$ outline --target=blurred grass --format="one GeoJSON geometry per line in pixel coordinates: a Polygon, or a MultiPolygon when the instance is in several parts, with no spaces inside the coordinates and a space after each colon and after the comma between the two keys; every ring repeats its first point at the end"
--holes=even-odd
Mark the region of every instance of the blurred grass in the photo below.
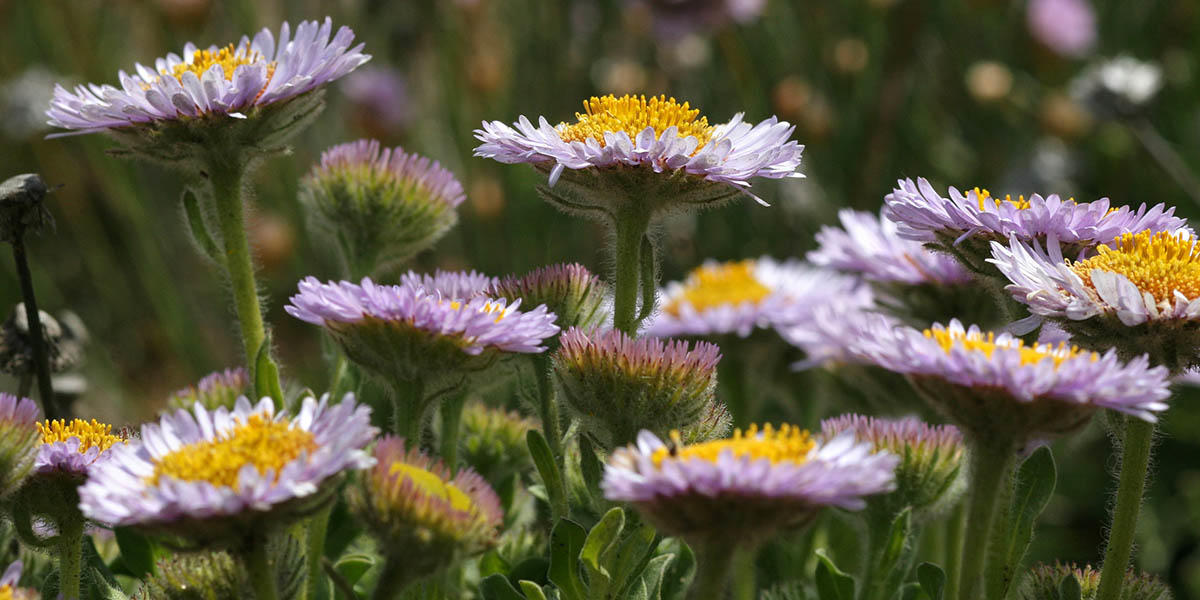
{"type": "MultiPolygon", "coordinates": [[[[942,185],[985,186],[1002,193],[1060,193],[1088,200],[1107,195],[1117,203],[1165,202],[1194,217],[1198,208],[1123,125],[1096,118],[1069,98],[1067,86],[1085,63],[1057,57],[1032,41],[1024,25],[1024,2],[976,0],[771,0],[762,19],[669,42],[656,34],[649,11],[626,0],[291,1],[121,0],[0,0],[0,89],[14,90],[35,69],[64,84],[116,81],[116,71],[181,48],[186,41],[223,44],[264,26],[328,15],[353,28],[375,58],[370,65],[398,70],[406,82],[410,119],[403,127],[383,129],[335,88],[321,120],[296,141],[294,155],[273,159],[258,172],[252,225],[271,322],[289,377],[320,390],[325,380],[316,330],[285,315],[280,309],[302,275],[336,276],[333,251],[307,235],[295,197],[298,179],[328,145],[370,134],[440,160],[460,176],[469,193],[460,224],[415,267],[473,268],[496,275],[572,259],[605,270],[604,236],[596,226],[558,214],[535,196],[533,171],[472,158],[473,130],[482,119],[570,118],[586,96],[608,92],[664,93],[688,100],[716,123],[744,110],[751,122],[776,114],[799,125],[795,137],[806,144],[804,180],[755,184],[772,208],[743,204],[675,221],[663,232],[666,277],[675,278],[707,257],[797,256],[813,246],[812,235],[844,205],[875,211],[897,177],[926,176],[942,185]]],[[[45,128],[0,127],[0,177],[34,170],[62,188],[51,197],[59,232],[31,241],[36,284],[47,311],[75,310],[92,330],[84,411],[119,421],[142,419],[159,406],[168,392],[239,359],[231,312],[215,273],[189,246],[177,207],[181,186],[170,172],[105,156],[108,143],[101,135],[44,140],[45,128]]],[[[1200,29],[1200,4],[1190,0],[1126,1],[1098,1],[1099,57],[1125,53],[1162,64],[1167,82],[1147,117],[1194,170],[1200,153],[1200,66],[1194,33],[1200,29]]],[[[1200,446],[1200,416],[1189,394],[1170,414],[1142,542],[1142,565],[1170,575],[1183,597],[1200,589],[1200,473],[1194,459],[1200,446]]],[[[1110,459],[1109,443],[1098,425],[1088,435],[1059,445],[1062,481],[1034,551],[1040,559],[1098,560],[1110,459]]],[[[6,311],[19,299],[14,271],[8,259],[0,260],[0,309],[6,311]]]]}

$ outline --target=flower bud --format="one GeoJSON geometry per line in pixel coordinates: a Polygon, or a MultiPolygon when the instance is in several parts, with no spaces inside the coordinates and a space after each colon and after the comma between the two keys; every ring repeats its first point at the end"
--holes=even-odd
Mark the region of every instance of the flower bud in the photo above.
{"type": "Polygon", "coordinates": [[[35,424],[39,414],[36,404],[30,399],[18,397],[0,392],[0,497],[6,496],[17,488],[33,467],[36,451],[36,445],[38,434],[35,424]]]}
{"type": "MultiPolygon", "coordinates": [[[[1079,584],[1081,600],[1095,600],[1099,587],[1101,572],[1088,565],[1080,567],[1070,563],[1055,563],[1054,565],[1038,564],[1031,568],[1017,594],[1018,600],[1059,600],[1062,581],[1068,577],[1074,577],[1079,584]]],[[[1120,596],[1120,600],[1169,600],[1173,597],[1168,587],[1152,575],[1136,572],[1131,569],[1126,574],[1120,596]]]]}
{"type": "Polygon", "coordinates": [[[221,407],[232,410],[239,396],[253,396],[248,374],[244,368],[238,367],[212,373],[201,379],[196,385],[177,391],[167,401],[168,408],[188,410],[198,403],[206,409],[211,411],[221,407]]]}
{"type": "Polygon", "coordinates": [[[494,295],[512,301],[519,298],[525,306],[546,305],[549,311],[557,315],[557,325],[562,328],[576,327],[586,329],[599,326],[609,320],[608,299],[611,293],[608,285],[580,264],[557,264],[539,268],[520,277],[510,276],[503,279],[494,287],[494,295]]]}
{"type": "Polygon", "coordinates": [[[461,459],[495,486],[512,474],[524,471],[532,466],[526,444],[526,432],[537,428],[537,424],[515,413],[490,407],[479,402],[473,402],[465,406],[462,416],[459,437],[461,459]]]}
{"type": "MultiPolygon", "coordinates": [[[[146,581],[133,599],[138,600],[239,600],[247,597],[252,588],[248,573],[243,564],[227,552],[178,553],[158,562],[156,573],[146,581]]],[[[305,557],[299,540],[290,534],[271,537],[267,551],[272,556],[279,600],[297,600],[301,598],[305,576],[305,557]]]]}

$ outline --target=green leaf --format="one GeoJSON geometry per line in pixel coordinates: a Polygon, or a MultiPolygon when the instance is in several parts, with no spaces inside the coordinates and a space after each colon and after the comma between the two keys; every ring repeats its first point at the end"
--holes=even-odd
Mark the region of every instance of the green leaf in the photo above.
{"type": "Polygon", "coordinates": [[[603,472],[603,466],[596,453],[595,448],[588,435],[579,435],[578,440],[580,455],[580,463],[582,474],[588,490],[593,498],[602,498],[600,486],[603,472]]]}
{"type": "Polygon", "coordinates": [[[256,363],[253,374],[256,400],[265,397],[270,397],[275,400],[277,406],[285,400],[280,386],[279,373],[278,367],[270,356],[271,340],[270,332],[267,332],[265,337],[257,352],[256,363]]]}
{"type": "Polygon", "coordinates": [[[829,557],[824,549],[818,549],[815,553],[819,561],[816,568],[815,579],[819,600],[854,600],[856,583],[853,578],[840,570],[829,557]]]}
{"type": "Polygon", "coordinates": [[[543,434],[537,430],[530,430],[527,434],[527,445],[531,456],[543,482],[553,518],[561,518],[567,516],[567,505],[565,488],[556,462],[549,446],[543,434]]]}
{"type": "Polygon", "coordinates": [[[674,551],[676,558],[667,568],[662,581],[661,594],[662,600],[681,600],[685,598],[696,571],[696,562],[694,552],[680,540],[676,539],[669,542],[676,545],[678,550],[674,551]]]}
{"type": "Polygon", "coordinates": [[[924,562],[918,566],[916,572],[917,580],[921,589],[928,596],[930,600],[943,600],[944,590],[946,580],[946,576],[943,570],[938,566],[932,563],[924,562]]]}
{"type": "Polygon", "coordinates": [[[114,529],[115,539],[120,552],[120,561],[129,575],[134,578],[140,579],[155,572],[155,548],[149,538],[127,527],[118,527],[114,529]]]}
{"type": "Polygon", "coordinates": [[[334,566],[335,571],[344,578],[349,585],[354,586],[370,569],[375,564],[375,560],[372,556],[364,554],[353,554],[344,556],[337,561],[334,566]]]}
{"type": "Polygon", "coordinates": [[[509,565],[496,550],[490,550],[481,556],[479,560],[479,571],[481,577],[486,577],[493,574],[503,574],[509,571],[509,565]]]}
{"type": "Polygon", "coordinates": [[[551,533],[549,578],[559,589],[564,600],[584,600],[586,596],[578,570],[579,557],[586,539],[587,533],[579,524],[564,518],[558,521],[551,533]]]}
{"type": "Polygon", "coordinates": [[[647,524],[643,524],[639,527],[628,532],[620,543],[612,548],[604,559],[619,597],[624,595],[646,567],[651,559],[657,545],[655,528],[647,524]]]}
{"type": "Polygon", "coordinates": [[[222,265],[221,251],[209,232],[197,199],[193,191],[185,188],[182,197],[185,218],[194,241],[205,256],[214,262],[222,265]]]}
{"type": "Polygon", "coordinates": [[[624,526],[624,511],[620,508],[611,508],[591,530],[588,534],[579,557],[588,573],[588,586],[589,596],[593,598],[603,598],[607,593],[612,580],[609,572],[602,563],[601,558],[616,542],[624,526]]]}
{"type": "Polygon", "coordinates": [[[519,584],[524,595],[527,600],[546,600],[546,596],[540,586],[531,581],[525,580],[520,580],[519,584]]]}
{"type": "Polygon", "coordinates": [[[104,575],[100,570],[92,568],[86,580],[89,585],[85,594],[93,600],[128,600],[128,597],[119,586],[106,580],[104,575]]]}
{"type": "Polygon", "coordinates": [[[493,574],[483,579],[480,584],[480,593],[484,600],[527,600],[516,590],[505,576],[500,574],[493,574]]]}
{"type": "Polygon", "coordinates": [[[549,562],[543,556],[537,556],[526,559],[514,566],[508,573],[510,581],[515,581],[526,580],[534,582],[540,585],[544,585],[549,581],[547,577],[548,576],[549,562]]]}
{"type": "Polygon", "coordinates": [[[906,507],[892,522],[883,555],[881,559],[880,568],[878,575],[883,576],[888,576],[898,567],[905,550],[911,530],[911,507],[906,507]]]}
{"type": "Polygon", "coordinates": [[[1079,583],[1073,574],[1067,574],[1062,580],[1059,585],[1059,600],[1082,600],[1082,591],[1079,583]]]}
{"type": "Polygon", "coordinates": [[[1003,598],[1018,576],[1018,570],[1032,540],[1036,521],[1053,495],[1056,482],[1056,469],[1050,448],[1042,446],[1020,465],[1015,476],[1011,502],[1008,508],[1006,521],[999,522],[1004,526],[997,534],[996,544],[987,573],[988,597],[1003,598]]]}
{"type": "Polygon", "coordinates": [[[661,600],[661,591],[664,577],[666,570],[675,557],[675,554],[664,554],[655,557],[649,561],[642,572],[641,577],[638,581],[640,585],[634,587],[644,590],[648,600],[661,600]]]}

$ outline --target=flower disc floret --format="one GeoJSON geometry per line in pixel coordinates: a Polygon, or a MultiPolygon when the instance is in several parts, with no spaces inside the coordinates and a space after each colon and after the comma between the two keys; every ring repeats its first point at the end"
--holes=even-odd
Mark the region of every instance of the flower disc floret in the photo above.
{"type": "Polygon", "coordinates": [[[640,432],[636,445],[615,450],[607,466],[602,484],[606,499],[631,503],[662,532],[692,540],[720,540],[734,544],[751,544],[777,532],[779,528],[809,522],[820,508],[830,505],[856,511],[864,506],[864,496],[890,491],[894,487],[893,470],[899,458],[887,452],[873,453],[870,445],[856,442],[852,433],[824,442],[816,441],[804,430],[787,426],[754,428],[735,433],[732,438],[684,446],[676,435],[669,444],[647,431],[640,432]]]}
{"type": "Polygon", "coordinates": [[[561,123],[557,127],[560,137],[566,142],[593,140],[603,146],[607,145],[606,134],[612,132],[623,132],[632,140],[645,129],[650,128],[657,137],[673,126],[680,137],[694,137],[697,141],[697,151],[711,139],[714,128],[708,124],[707,118],[700,115],[700,111],[691,107],[688,102],[678,103],[673,97],[669,99],[665,96],[651,97],[626,95],[618,98],[611,94],[601,97],[593,97],[583,102],[585,113],[576,113],[576,122],[571,124],[561,123]]]}
{"type": "Polygon", "coordinates": [[[768,257],[721,263],[710,261],[695,269],[681,282],[671,282],[662,290],[663,306],[646,327],[647,334],[658,336],[696,336],[730,334],[746,337],[757,327],[781,327],[807,321],[814,306],[828,302],[856,302],[870,291],[857,279],[807,265],[798,261],[778,262],[768,257]]]}
{"type": "Polygon", "coordinates": [[[153,68],[137,63],[133,74],[119,72],[120,88],[108,85],[77,86],[73,92],[57,85],[47,114],[50,125],[83,133],[150,123],[217,115],[245,117],[245,111],[290,99],[320,87],[351,72],[371,57],[361,52],[362,44],[351,47],[355,35],[348,27],[342,27],[333,35],[331,19],[327,18],[322,22],[306,21],[297,25],[294,37],[288,23],[282,24],[277,37],[265,28],[251,39],[244,36],[237,44],[200,49],[190,42],[184,46],[182,56],[172,53],[155,61],[153,68]]]}
{"type": "Polygon", "coordinates": [[[113,526],[132,526],[167,531],[193,540],[217,540],[244,534],[237,523],[273,518],[286,522],[323,501],[331,485],[343,471],[371,467],[373,459],[362,449],[378,431],[370,425],[370,408],[358,405],[350,394],[339,403],[330,405],[328,398],[306,398],[295,416],[277,412],[269,397],[253,405],[243,396],[232,409],[220,408],[211,412],[199,403],[190,411],[180,410],[142,427],[141,438],[113,448],[110,459],[94,467],[88,482],[79,489],[82,512],[89,518],[113,526]]]}

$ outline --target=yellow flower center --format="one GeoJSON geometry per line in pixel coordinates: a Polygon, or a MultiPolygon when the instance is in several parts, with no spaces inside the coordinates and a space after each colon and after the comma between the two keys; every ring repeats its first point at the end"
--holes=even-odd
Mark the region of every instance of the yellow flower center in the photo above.
{"type": "Polygon", "coordinates": [[[429,497],[444,500],[456,511],[469,512],[473,509],[474,505],[470,497],[456,486],[431,472],[416,466],[401,462],[394,462],[389,469],[389,473],[393,475],[399,474],[396,480],[397,484],[407,478],[415,488],[429,497]]]}
{"type": "Polygon", "coordinates": [[[935,340],[948,355],[956,347],[969,351],[982,353],[990,360],[997,349],[1015,349],[1020,352],[1020,365],[1029,365],[1036,364],[1045,359],[1052,359],[1056,368],[1066,360],[1081,356],[1087,356],[1093,361],[1100,359],[1098,354],[1082,350],[1075,346],[1068,346],[1067,344],[1026,346],[1022,340],[1015,338],[1005,343],[997,343],[994,332],[970,332],[964,333],[954,332],[944,329],[933,330],[927,329],[923,334],[928,338],[935,340]]]}
{"type": "Polygon", "coordinates": [[[561,139],[568,142],[594,139],[602,146],[606,145],[604,133],[625,131],[633,141],[646,127],[652,127],[657,137],[670,127],[676,127],[680,138],[694,136],[699,142],[697,151],[711,139],[714,128],[708,124],[707,118],[700,115],[699,110],[691,108],[687,102],[680,104],[674,99],[665,96],[651,97],[626,95],[618,98],[611,94],[601,97],[593,97],[583,102],[586,113],[576,113],[577,122],[573,124],[562,123],[557,128],[561,139]]]}
{"type": "MultiPolygon", "coordinates": [[[[193,55],[191,62],[178,64],[169,71],[163,70],[163,75],[170,75],[181,80],[183,75],[187,72],[192,72],[199,78],[212,66],[218,64],[222,66],[225,79],[231,81],[238,66],[254,64],[263,59],[262,55],[250,48],[248,41],[243,47],[239,48],[232,44],[214,51],[206,49],[196,51],[193,55]]],[[[274,62],[268,66],[268,73],[273,72],[274,62]]]]}
{"type": "Polygon", "coordinates": [[[679,316],[682,304],[690,304],[698,312],[722,306],[746,303],[757,304],[770,295],[771,289],[761,283],[754,275],[755,261],[751,260],[741,261],[702,266],[692,271],[686,280],[681,295],[666,305],[663,310],[669,314],[679,316]]]}
{"type": "Polygon", "coordinates": [[[814,444],[809,432],[792,425],[784,424],[777,429],[768,424],[759,429],[757,425],[752,425],[746,430],[736,430],[732,438],[705,442],[688,446],[681,446],[679,432],[671,432],[672,443],[670,447],[657,449],[651,457],[656,466],[661,466],[662,462],[669,457],[681,460],[693,458],[697,458],[711,462],[716,462],[719,456],[726,451],[731,452],[735,458],[766,459],[775,464],[782,462],[803,463],[814,444]]]}
{"type": "Polygon", "coordinates": [[[58,420],[39,422],[36,426],[41,436],[41,443],[48,444],[59,442],[65,442],[74,436],[80,440],[79,453],[86,453],[91,447],[97,447],[102,452],[107,451],[113,444],[126,442],[126,436],[111,434],[112,426],[95,420],[85,421],[77,418],[69,422],[58,420]]]}
{"type": "Polygon", "coordinates": [[[0,600],[14,600],[14,593],[12,587],[9,585],[0,586],[0,600]]]}
{"type": "Polygon", "coordinates": [[[1090,272],[1096,269],[1123,275],[1141,291],[1150,293],[1156,302],[1173,302],[1173,294],[1177,290],[1189,299],[1200,297],[1200,248],[1184,232],[1176,235],[1165,232],[1153,233],[1145,231],[1136,234],[1126,233],[1115,241],[1113,246],[1101,245],[1097,248],[1098,255],[1069,265],[1088,287],[1094,288],[1090,272]]]}
{"type": "Polygon", "coordinates": [[[1007,202],[1017,209],[1022,210],[1030,208],[1030,204],[1023,195],[1019,195],[1015,201],[1011,195],[1005,195],[1003,200],[992,196],[988,190],[977,187],[974,190],[980,210],[986,210],[989,205],[997,209],[1001,202],[1007,202]]]}
{"type": "Polygon", "coordinates": [[[292,427],[290,423],[271,420],[256,413],[231,430],[214,439],[193,443],[174,451],[158,460],[154,474],[147,478],[148,483],[155,486],[162,477],[168,476],[184,481],[207,481],[216,486],[238,488],[238,472],[247,464],[253,465],[261,474],[271,469],[277,477],[284,466],[306,452],[312,454],[318,447],[313,434],[302,429],[292,427]]]}

